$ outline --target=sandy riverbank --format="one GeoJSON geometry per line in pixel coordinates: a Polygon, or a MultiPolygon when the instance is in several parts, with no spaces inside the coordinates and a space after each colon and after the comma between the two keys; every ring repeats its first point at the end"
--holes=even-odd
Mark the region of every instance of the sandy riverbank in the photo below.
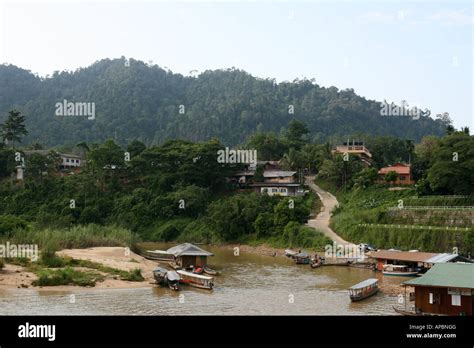
{"type": "MultiPolygon", "coordinates": [[[[110,267],[126,271],[130,271],[138,267],[146,280],[139,282],[120,280],[117,276],[99,272],[105,276],[105,280],[96,283],[95,287],[83,287],[71,285],[51,286],[42,287],[34,286],[31,283],[38,278],[35,274],[27,271],[24,267],[8,264],[0,271],[0,289],[6,290],[13,289],[23,289],[30,288],[41,291],[65,291],[87,289],[111,289],[152,287],[154,282],[152,271],[157,266],[156,262],[148,260],[139,255],[134,253],[123,247],[96,247],[84,249],[68,249],[57,252],[58,256],[66,256],[76,259],[92,261],[110,267]]],[[[82,271],[87,270],[83,268],[75,268],[82,271]]]]}

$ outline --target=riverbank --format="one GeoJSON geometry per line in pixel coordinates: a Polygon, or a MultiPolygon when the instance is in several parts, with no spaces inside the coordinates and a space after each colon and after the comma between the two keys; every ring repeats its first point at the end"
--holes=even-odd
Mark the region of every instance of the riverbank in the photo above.
{"type": "MultiPolygon", "coordinates": [[[[78,260],[83,260],[115,269],[129,272],[138,268],[143,276],[144,281],[129,281],[120,279],[118,276],[99,271],[104,280],[97,281],[94,287],[85,287],[73,285],[45,286],[34,286],[33,282],[39,278],[35,273],[30,272],[27,267],[20,266],[6,263],[4,268],[0,272],[0,290],[33,289],[40,291],[74,291],[84,289],[120,289],[149,288],[154,286],[153,271],[156,267],[158,263],[155,261],[149,260],[131,251],[127,248],[119,247],[94,247],[82,249],[65,249],[57,252],[57,256],[78,260]]],[[[250,254],[265,256],[269,258],[285,258],[285,249],[272,247],[267,245],[261,245],[255,246],[235,244],[228,244],[215,246],[216,247],[234,252],[238,251],[239,255],[250,254]]],[[[380,288],[381,292],[386,294],[395,296],[401,293],[403,289],[399,285],[393,284],[383,284],[380,288]]],[[[76,270],[81,271],[87,271],[86,267],[72,267],[76,270]]],[[[295,264],[295,270],[299,269],[295,264]]],[[[315,274],[319,271],[314,270],[315,274]]]]}
{"type": "MultiPolygon", "coordinates": [[[[118,270],[130,272],[139,268],[144,279],[143,281],[128,281],[122,279],[118,276],[106,272],[94,270],[101,275],[101,280],[96,282],[94,287],[89,286],[85,287],[73,285],[43,286],[34,286],[33,282],[39,278],[35,273],[29,271],[27,267],[6,263],[4,268],[0,272],[0,290],[7,290],[32,288],[39,291],[65,291],[87,289],[117,289],[153,287],[153,269],[156,268],[156,262],[148,260],[126,248],[120,247],[94,247],[83,249],[65,249],[57,252],[57,256],[79,260],[88,261],[118,270]]],[[[71,267],[75,270],[84,272],[90,270],[86,267],[71,267]]]]}

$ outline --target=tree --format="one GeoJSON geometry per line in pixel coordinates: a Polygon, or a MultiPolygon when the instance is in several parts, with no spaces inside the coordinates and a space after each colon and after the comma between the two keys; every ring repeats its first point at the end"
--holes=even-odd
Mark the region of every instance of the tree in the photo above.
{"type": "Polygon", "coordinates": [[[376,168],[365,168],[357,174],[355,180],[354,179],[355,186],[362,188],[366,188],[374,184],[378,177],[378,172],[376,168]]]}
{"type": "Polygon", "coordinates": [[[456,194],[463,195],[472,194],[472,189],[474,185],[474,136],[470,136],[462,132],[457,132],[443,138],[440,142],[439,146],[434,153],[431,167],[427,171],[427,180],[429,181],[431,189],[436,193],[441,194],[456,194]]]}
{"type": "Polygon", "coordinates": [[[334,158],[328,159],[324,161],[318,174],[318,177],[327,180],[333,184],[338,188],[342,188],[347,189],[351,188],[354,182],[355,174],[359,172],[362,168],[361,159],[357,156],[349,155],[347,162],[341,155],[336,155],[334,158]]]}
{"type": "Polygon", "coordinates": [[[405,148],[407,152],[408,156],[408,163],[411,164],[411,161],[413,153],[415,148],[414,144],[412,140],[406,139],[405,142],[405,148]]]}
{"type": "Polygon", "coordinates": [[[21,143],[22,136],[29,134],[24,124],[25,120],[25,117],[21,115],[20,111],[15,110],[11,110],[7,119],[5,123],[0,125],[1,130],[1,134],[4,143],[8,144],[10,142],[14,144],[16,142],[21,143]]]}
{"type": "Polygon", "coordinates": [[[33,180],[38,179],[42,182],[44,173],[50,174],[56,171],[61,161],[60,156],[56,152],[52,151],[45,156],[38,153],[34,153],[28,156],[26,160],[26,172],[33,180]]]}
{"type": "Polygon", "coordinates": [[[278,137],[273,133],[255,133],[249,137],[246,144],[246,148],[251,149],[257,150],[258,160],[279,160],[288,149],[288,144],[286,140],[278,137]]]}
{"type": "Polygon", "coordinates": [[[299,149],[306,141],[304,138],[304,136],[310,133],[310,132],[306,124],[302,122],[295,119],[293,119],[288,125],[286,136],[290,144],[290,147],[295,147],[293,148],[299,149]]]}
{"type": "Polygon", "coordinates": [[[138,140],[133,140],[127,147],[127,152],[129,152],[131,157],[133,158],[141,154],[146,148],[145,144],[141,142],[138,140]]]}
{"type": "Polygon", "coordinates": [[[389,171],[385,176],[384,178],[387,183],[391,183],[392,184],[397,180],[398,176],[399,176],[397,172],[393,171],[389,171]]]}

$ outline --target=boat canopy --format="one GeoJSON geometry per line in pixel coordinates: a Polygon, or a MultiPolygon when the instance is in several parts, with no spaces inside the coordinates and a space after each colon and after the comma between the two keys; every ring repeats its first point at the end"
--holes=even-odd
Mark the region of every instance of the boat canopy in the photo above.
{"type": "Polygon", "coordinates": [[[296,254],[295,257],[300,258],[309,258],[309,254],[305,252],[301,252],[301,253],[296,254]]]}
{"type": "Polygon", "coordinates": [[[167,250],[167,253],[173,254],[175,257],[184,256],[213,256],[213,254],[198,247],[190,243],[185,243],[178,245],[171,248],[167,250]]]}
{"type": "Polygon", "coordinates": [[[168,280],[172,281],[176,281],[181,279],[180,275],[175,271],[168,271],[166,274],[168,280]]]}
{"type": "Polygon", "coordinates": [[[181,270],[178,270],[177,273],[184,276],[194,277],[200,279],[207,280],[211,280],[214,278],[206,276],[193,273],[181,270]]]}
{"type": "Polygon", "coordinates": [[[356,284],[349,288],[349,289],[354,290],[360,289],[376,284],[378,281],[378,279],[374,278],[369,278],[357,284],[356,284]]]}

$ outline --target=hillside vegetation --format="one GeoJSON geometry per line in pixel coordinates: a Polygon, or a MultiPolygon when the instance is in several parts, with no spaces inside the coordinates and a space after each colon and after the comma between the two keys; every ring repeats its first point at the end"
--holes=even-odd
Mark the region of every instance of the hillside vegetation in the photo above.
{"type": "Polygon", "coordinates": [[[380,115],[381,103],[357,95],[352,89],[340,90],[335,87],[323,88],[313,80],[299,80],[277,83],[272,79],[257,78],[244,71],[234,69],[206,71],[195,77],[186,77],[131,58],[127,67],[124,59],[105,59],[73,72],[55,72],[51,77],[41,78],[28,71],[12,65],[0,65],[0,86],[9,86],[0,91],[0,123],[4,121],[8,111],[15,108],[21,111],[26,117],[26,125],[30,132],[24,140],[25,144],[36,142],[49,146],[68,144],[100,142],[113,137],[122,146],[138,138],[147,145],[161,144],[170,139],[181,139],[200,141],[216,137],[227,145],[241,144],[255,131],[279,133],[293,117],[305,123],[311,132],[311,141],[320,142],[330,139],[343,139],[352,134],[390,135],[419,141],[425,135],[442,135],[446,125],[441,121],[426,117],[415,120],[409,117],[399,116],[384,117],[380,115]],[[71,102],[95,103],[95,120],[89,120],[85,117],[63,117],[55,115],[55,104],[64,100],[71,102]]]}
{"type": "Polygon", "coordinates": [[[364,190],[355,190],[345,193],[339,192],[340,207],[335,211],[331,221],[332,228],[345,239],[357,243],[369,243],[379,248],[409,250],[415,249],[430,252],[451,252],[455,246],[460,253],[466,255],[474,253],[474,210],[456,209],[456,204],[464,205],[466,201],[472,201],[472,197],[453,199],[449,197],[426,198],[417,198],[414,189],[390,191],[386,187],[374,186],[364,190]],[[436,202],[440,208],[450,205],[451,209],[436,210],[425,206],[427,199],[432,199],[432,203],[436,202]],[[408,210],[408,202],[411,207],[416,207],[421,210],[408,210]],[[398,207],[401,201],[405,209],[398,207]]]}

